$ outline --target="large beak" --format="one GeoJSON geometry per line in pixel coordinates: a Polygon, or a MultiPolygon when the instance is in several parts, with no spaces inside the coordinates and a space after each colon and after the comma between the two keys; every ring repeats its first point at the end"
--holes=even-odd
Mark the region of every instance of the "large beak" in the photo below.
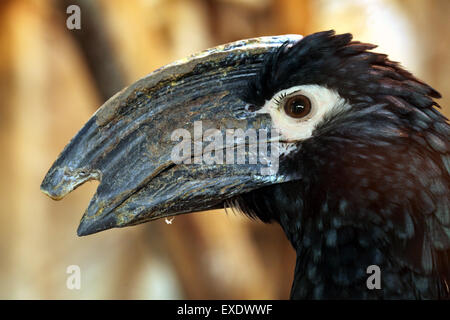
{"type": "Polygon", "coordinates": [[[266,185],[283,182],[289,179],[281,174],[275,159],[276,152],[268,146],[275,136],[271,132],[270,116],[249,111],[246,104],[240,97],[250,78],[256,74],[268,53],[275,50],[285,42],[297,42],[301,37],[296,35],[265,37],[240,41],[210,49],[157,70],[118,93],[106,102],[91,118],[65,148],[48,172],[41,185],[42,191],[54,199],[60,199],[80,185],[91,179],[99,180],[100,184],[81,221],[77,235],[86,235],[111,228],[133,225],[163,217],[215,208],[223,205],[226,200],[266,185]],[[257,140],[239,136],[237,129],[254,130],[257,140]],[[204,146],[213,141],[214,152],[204,146]],[[234,138],[224,141],[234,132],[234,138]],[[222,164],[219,153],[223,150],[222,164]],[[259,149],[253,148],[257,142],[259,149]],[[234,147],[229,144],[232,139],[234,147]]]}

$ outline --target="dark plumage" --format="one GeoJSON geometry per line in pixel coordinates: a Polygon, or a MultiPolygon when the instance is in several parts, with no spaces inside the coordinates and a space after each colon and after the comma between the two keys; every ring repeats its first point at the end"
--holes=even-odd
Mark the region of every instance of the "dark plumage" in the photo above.
{"type": "Polygon", "coordinates": [[[336,35],[331,31],[309,35],[291,47],[286,44],[269,56],[259,74],[250,82],[243,99],[259,107],[278,90],[301,84],[320,84],[336,91],[352,105],[351,109],[323,120],[313,133],[311,138],[298,144],[297,152],[289,154],[280,170],[285,174],[300,174],[302,180],[268,186],[240,196],[238,205],[248,214],[264,221],[278,221],[297,252],[297,262],[291,298],[343,298],[426,299],[449,298],[450,274],[450,127],[443,116],[434,108],[438,104],[431,98],[440,98],[439,93],[407,72],[397,63],[390,61],[386,55],[366,51],[376,46],[353,41],[350,34],[336,35]],[[366,267],[373,264],[380,266],[382,274],[382,290],[364,290],[367,277],[366,267]]]}

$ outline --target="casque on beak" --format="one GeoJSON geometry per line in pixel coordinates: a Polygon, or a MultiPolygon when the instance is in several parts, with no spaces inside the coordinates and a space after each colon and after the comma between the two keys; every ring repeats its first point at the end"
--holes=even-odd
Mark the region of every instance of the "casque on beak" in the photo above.
{"type": "MultiPolygon", "coordinates": [[[[204,155],[207,138],[221,133],[224,138],[227,130],[250,129],[258,133],[262,130],[270,131],[271,121],[269,116],[249,111],[246,104],[240,97],[249,80],[259,69],[267,53],[273,51],[287,41],[294,42],[300,39],[296,34],[276,37],[264,37],[240,41],[210,49],[159,69],[126,88],[107,101],[92,117],[65,148],[48,172],[41,185],[41,190],[53,199],[60,199],[85,182],[92,179],[99,180],[100,184],[81,221],[77,234],[83,236],[111,228],[133,225],[160,218],[223,206],[224,201],[238,195],[271,184],[288,180],[276,170],[263,171],[272,163],[263,161],[236,163],[238,148],[233,148],[234,161],[231,165],[224,153],[222,163],[205,163],[204,155]],[[181,163],[173,160],[175,152],[180,146],[180,140],[186,133],[189,151],[181,163]]],[[[256,158],[269,160],[270,156],[259,147],[256,158]]],[[[247,160],[254,155],[250,149],[246,147],[245,156],[247,160]]],[[[241,144],[252,144],[244,138],[241,144]]]]}

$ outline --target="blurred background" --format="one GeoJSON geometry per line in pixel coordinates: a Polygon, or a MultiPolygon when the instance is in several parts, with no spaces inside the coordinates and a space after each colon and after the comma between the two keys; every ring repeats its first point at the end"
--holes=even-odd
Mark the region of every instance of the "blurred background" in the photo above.
{"type": "Polygon", "coordinates": [[[445,115],[450,116],[450,23],[450,1],[446,0],[328,0],[100,0],[96,1],[36,0],[0,0],[0,299],[15,299],[288,299],[295,261],[294,252],[278,225],[268,225],[221,211],[179,216],[170,224],[160,221],[129,228],[112,230],[81,238],[75,236],[78,223],[98,184],[90,181],[58,203],[40,193],[39,187],[44,175],[65,145],[102,103],[120,89],[163,65],[208,47],[249,37],[289,33],[307,34],[334,28],[338,33],[351,32],[357,40],[379,44],[377,51],[388,53],[393,60],[399,61],[417,76],[439,90],[445,97],[440,101],[445,115]],[[81,30],[70,30],[66,27],[67,7],[76,3],[81,9],[81,30]],[[68,290],[66,268],[71,265],[79,265],[81,272],[81,289],[68,290]]]}

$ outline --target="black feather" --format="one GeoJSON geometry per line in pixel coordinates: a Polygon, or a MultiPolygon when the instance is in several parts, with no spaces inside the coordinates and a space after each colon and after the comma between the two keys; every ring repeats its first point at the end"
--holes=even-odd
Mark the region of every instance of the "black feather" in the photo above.
{"type": "Polygon", "coordinates": [[[280,170],[287,175],[294,173],[302,179],[260,189],[241,196],[237,199],[244,212],[267,222],[273,220],[279,222],[297,252],[297,262],[291,297],[296,298],[308,298],[433,299],[450,297],[450,127],[445,118],[436,108],[437,104],[433,99],[441,97],[438,92],[389,59],[386,55],[368,52],[376,46],[353,41],[350,34],[335,35],[334,30],[309,35],[290,47],[287,43],[266,57],[264,65],[248,86],[243,100],[260,107],[277,92],[295,85],[318,84],[337,91],[352,107],[350,111],[328,117],[316,127],[311,138],[301,142],[297,151],[289,154],[280,164],[280,170]],[[366,286],[366,268],[373,264],[380,266],[382,273],[382,290],[368,290],[366,286]]]}

